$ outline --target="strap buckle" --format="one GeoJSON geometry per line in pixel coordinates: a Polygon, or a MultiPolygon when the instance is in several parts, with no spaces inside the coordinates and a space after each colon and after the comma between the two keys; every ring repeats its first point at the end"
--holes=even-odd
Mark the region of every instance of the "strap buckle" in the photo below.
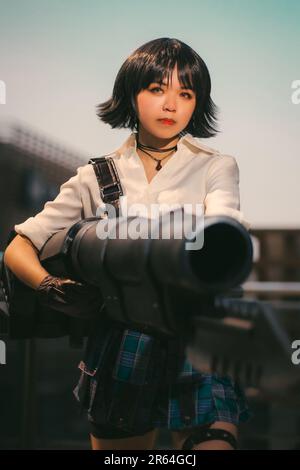
{"type": "Polygon", "coordinates": [[[93,164],[94,170],[97,178],[100,194],[102,201],[106,204],[112,204],[115,208],[119,209],[119,199],[123,192],[122,187],[115,164],[112,158],[103,156],[103,157],[90,159],[89,162],[93,164]],[[103,182],[106,181],[106,184],[103,182]]]}
{"type": "Polygon", "coordinates": [[[110,183],[99,188],[100,190],[101,199],[105,202],[113,202],[119,199],[119,198],[123,193],[122,189],[119,183],[115,182],[116,183],[110,183]]]}

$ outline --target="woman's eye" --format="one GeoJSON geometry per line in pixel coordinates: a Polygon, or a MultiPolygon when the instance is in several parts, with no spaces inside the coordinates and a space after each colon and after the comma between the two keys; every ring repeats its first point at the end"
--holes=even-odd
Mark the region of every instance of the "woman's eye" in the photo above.
{"type": "Polygon", "coordinates": [[[186,95],[187,98],[190,99],[193,97],[188,93],[183,93],[181,94],[186,95]]]}
{"type": "Polygon", "coordinates": [[[162,90],[162,88],[158,87],[156,87],[149,90],[152,92],[156,90],[162,90]]]}
{"type": "MultiPolygon", "coordinates": [[[[190,93],[184,92],[182,93],[180,94],[182,95],[186,95],[184,96],[188,99],[191,99],[192,97],[190,93]]],[[[164,90],[160,87],[155,87],[150,89],[151,92],[155,92],[157,90],[163,91],[164,90]]]]}

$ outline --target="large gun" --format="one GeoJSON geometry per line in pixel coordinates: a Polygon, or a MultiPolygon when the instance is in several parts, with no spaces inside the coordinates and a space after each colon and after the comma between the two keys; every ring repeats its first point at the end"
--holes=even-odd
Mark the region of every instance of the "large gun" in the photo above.
{"type": "MultiPolygon", "coordinates": [[[[109,221],[87,221],[73,229],[73,235],[61,240],[60,253],[64,255],[68,273],[75,278],[100,287],[104,302],[106,314],[111,320],[147,333],[165,336],[179,336],[185,341],[187,354],[194,366],[203,372],[217,372],[223,375],[229,374],[245,386],[259,388],[270,394],[283,394],[288,389],[299,383],[300,371],[291,362],[291,346],[287,333],[278,320],[270,304],[242,298],[243,290],[240,286],[247,279],[252,267],[252,244],[250,236],[241,224],[228,216],[206,217],[197,225],[197,219],[193,217],[194,235],[188,239],[183,232],[182,218],[175,217],[178,212],[170,215],[170,219],[162,216],[158,222],[157,238],[153,237],[148,225],[143,218],[116,219],[109,221]],[[139,238],[129,237],[131,221],[136,225],[140,224],[139,238]],[[65,240],[74,239],[66,251],[65,240]],[[196,244],[195,249],[187,249],[196,244]],[[163,238],[165,232],[169,237],[163,238]]],[[[47,269],[51,271],[57,261],[57,241],[53,237],[42,252],[41,259],[47,269]]]]}
{"type": "MultiPolygon", "coordinates": [[[[205,244],[202,248],[187,250],[184,228],[173,211],[170,218],[161,216],[157,224],[158,230],[157,239],[149,236],[149,224],[142,224],[146,219],[134,217],[128,218],[104,219],[100,217],[83,220],[53,235],[45,244],[40,253],[41,264],[52,274],[85,282],[99,287],[99,296],[103,296],[105,312],[111,319],[124,324],[136,326],[145,331],[170,335],[182,334],[194,312],[198,316],[206,301],[211,303],[216,294],[228,290],[242,282],[250,273],[252,258],[252,243],[247,231],[236,220],[226,217],[207,217],[199,224],[193,238],[205,244]],[[139,237],[131,238],[130,233],[130,223],[141,223],[144,228],[139,237]],[[111,236],[114,229],[124,237],[111,236]],[[110,223],[112,232],[107,233],[107,227],[110,223]],[[188,314],[183,314],[188,305],[188,314]],[[164,239],[165,231],[169,236],[164,239]]],[[[6,279],[4,288],[9,304],[9,336],[13,339],[39,337],[53,337],[70,335],[74,338],[87,335],[91,324],[88,320],[79,320],[46,308],[38,303],[35,291],[22,283],[2,263],[6,276],[0,276],[6,279]]],[[[183,213],[177,210],[177,215],[183,213]]]]}
{"type": "MultiPolygon", "coordinates": [[[[206,217],[194,232],[194,236],[187,240],[183,232],[184,228],[179,211],[161,217],[157,223],[157,238],[151,237],[149,220],[133,217],[128,219],[122,218],[86,222],[77,231],[64,263],[70,275],[74,278],[99,287],[103,296],[106,313],[111,320],[139,328],[146,332],[157,332],[167,335],[188,335],[192,317],[200,315],[213,305],[217,295],[227,293],[244,281],[248,276],[252,266],[252,243],[248,233],[240,223],[230,217],[206,217]],[[130,235],[131,223],[140,226],[138,239],[130,235]]],[[[47,270],[52,271],[57,261],[57,239],[49,242],[41,254],[41,260],[47,270]]],[[[59,253],[65,253],[64,240],[61,239],[59,253]]]]}
{"type": "MultiPolygon", "coordinates": [[[[252,266],[252,244],[250,236],[241,224],[229,217],[205,217],[202,224],[198,225],[192,238],[187,239],[175,213],[171,213],[170,219],[161,217],[158,222],[157,238],[150,236],[152,232],[143,218],[132,217],[128,219],[118,218],[113,220],[98,218],[86,219],[52,236],[45,245],[40,254],[41,263],[51,274],[83,281],[98,287],[103,300],[103,308],[98,315],[108,316],[110,320],[141,331],[163,337],[180,336],[185,342],[188,355],[195,367],[204,372],[215,371],[224,374],[230,374],[247,386],[273,388],[278,376],[278,364],[283,372],[282,387],[299,378],[289,361],[289,340],[273,314],[270,306],[238,299],[242,294],[241,284],[248,276],[252,266]],[[139,238],[130,236],[130,223],[140,224],[139,238]],[[192,244],[198,241],[198,249],[187,249],[187,243],[192,244]]],[[[51,336],[53,332],[57,335],[69,335],[78,339],[88,334],[89,321],[73,319],[59,312],[47,311],[35,305],[35,310],[13,309],[11,313],[11,329],[15,337],[51,336]],[[71,330],[72,321],[78,327],[71,330]]],[[[33,290],[30,294],[31,302],[34,297],[33,290]]]]}

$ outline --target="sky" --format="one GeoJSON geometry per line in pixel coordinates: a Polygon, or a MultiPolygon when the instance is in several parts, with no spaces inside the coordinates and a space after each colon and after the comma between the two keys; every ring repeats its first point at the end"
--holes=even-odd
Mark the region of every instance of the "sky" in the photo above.
{"type": "Polygon", "coordinates": [[[292,83],[300,78],[300,2],[296,0],[187,0],[181,3],[173,0],[143,2],[135,0],[86,1],[80,0],[0,0],[0,80],[6,85],[6,104],[0,104],[0,127],[9,123],[20,122],[83,156],[87,163],[89,156],[98,156],[114,151],[129,135],[129,130],[112,129],[96,117],[96,105],[110,98],[117,72],[127,57],[139,46],[150,40],[161,37],[171,37],[179,39],[191,46],[205,61],[210,72],[212,83],[212,98],[220,108],[219,121],[220,132],[216,137],[202,140],[207,145],[236,158],[240,171],[241,210],[253,228],[300,228],[300,105],[292,102],[292,83]]]}

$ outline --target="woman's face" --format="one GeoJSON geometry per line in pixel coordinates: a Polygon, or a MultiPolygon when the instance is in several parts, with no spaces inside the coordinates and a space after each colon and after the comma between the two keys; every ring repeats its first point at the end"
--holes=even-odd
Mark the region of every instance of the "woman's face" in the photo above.
{"type": "Polygon", "coordinates": [[[168,88],[165,82],[161,86],[157,83],[151,83],[147,89],[141,91],[137,94],[136,101],[139,124],[144,130],[157,138],[168,139],[180,133],[188,124],[194,111],[196,104],[196,94],[190,89],[181,88],[177,74],[177,65],[172,71],[172,78],[169,83],[168,88]],[[176,121],[172,124],[165,124],[162,120],[163,118],[176,121]]]}

